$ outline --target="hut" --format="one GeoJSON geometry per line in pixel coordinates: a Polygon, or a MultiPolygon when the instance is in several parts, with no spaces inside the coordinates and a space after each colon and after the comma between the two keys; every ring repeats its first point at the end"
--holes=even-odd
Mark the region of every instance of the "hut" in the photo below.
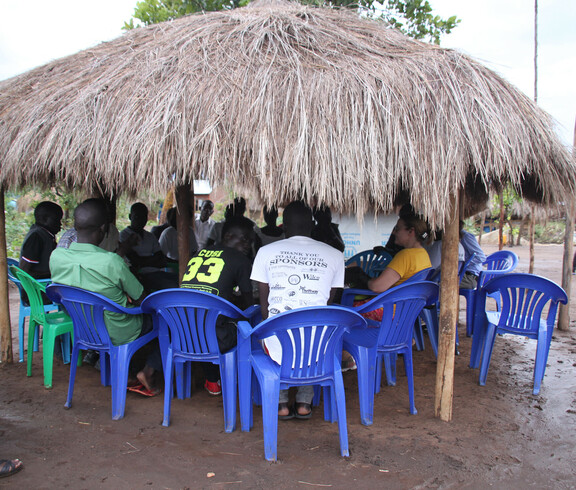
{"type": "MultiPolygon", "coordinates": [[[[119,38],[50,63],[0,83],[0,185],[6,188],[58,182],[76,187],[99,188],[109,194],[138,191],[145,188],[161,191],[175,178],[180,202],[186,204],[191,182],[199,177],[253,191],[268,205],[300,198],[312,203],[326,203],[335,211],[362,214],[367,210],[389,213],[397,196],[408,193],[413,206],[435,225],[446,228],[442,280],[441,340],[437,379],[436,410],[443,420],[451,419],[452,373],[457,306],[456,257],[458,217],[484,204],[490,190],[509,184],[525,197],[547,204],[574,194],[576,167],[555,135],[552,120],[522,93],[481,64],[459,52],[412,40],[381,22],[361,18],[353,11],[276,1],[228,11],[199,14],[130,31],[119,38]]],[[[6,292],[2,293],[3,331],[7,323],[6,292]]],[[[185,213],[181,213],[179,229],[187,230],[185,213]]],[[[5,271],[5,255],[1,255],[0,270],[5,271]]]]}

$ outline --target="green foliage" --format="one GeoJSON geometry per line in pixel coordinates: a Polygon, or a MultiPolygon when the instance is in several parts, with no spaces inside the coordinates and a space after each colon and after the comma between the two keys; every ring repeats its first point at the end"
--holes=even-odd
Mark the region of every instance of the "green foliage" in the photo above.
{"type": "MultiPolygon", "coordinates": [[[[444,19],[432,13],[432,8],[428,0],[384,0],[380,1],[372,0],[300,0],[303,4],[319,6],[323,5],[338,8],[348,8],[358,10],[361,14],[386,21],[392,26],[411,37],[430,41],[439,44],[441,35],[450,33],[452,29],[456,27],[461,20],[454,16],[444,19]]],[[[144,25],[148,25],[178,18],[196,12],[213,11],[231,9],[247,5],[250,0],[142,0],[137,3],[132,19],[125,23],[123,29],[128,30],[144,25]]]]}
{"type": "Polygon", "coordinates": [[[551,221],[544,225],[536,224],[534,230],[535,242],[545,244],[563,244],[565,235],[565,221],[551,221]]]}

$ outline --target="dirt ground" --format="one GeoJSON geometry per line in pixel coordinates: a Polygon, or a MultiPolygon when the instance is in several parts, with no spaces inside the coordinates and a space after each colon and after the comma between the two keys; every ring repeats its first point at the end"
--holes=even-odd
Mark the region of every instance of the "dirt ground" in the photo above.
{"type": "MultiPolygon", "coordinates": [[[[125,419],[112,422],[110,389],[100,385],[98,371],[86,365],[78,370],[73,408],[64,410],[69,368],[55,360],[53,390],[44,390],[42,382],[41,356],[35,354],[33,376],[26,377],[25,364],[1,365],[0,372],[3,388],[0,395],[0,458],[20,458],[26,466],[22,472],[0,482],[0,486],[27,488],[284,488],[478,488],[575,488],[576,432],[576,329],[568,333],[556,331],[540,396],[531,395],[535,342],[509,336],[498,337],[486,387],[478,387],[478,371],[468,368],[470,340],[461,335],[460,355],[456,357],[453,421],[445,424],[433,416],[436,363],[429,344],[424,352],[414,352],[417,415],[409,415],[406,379],[400,367],[397,387],[384,386],[375,399],[374,426],[366,427],[359,423],[356,371],[345,373],[350,458],[340,458],[337,425],[323,421],[323,407],[316,408],[310,421],[293,420],[279,423],[277,464],[264,460],[261,413],[255,408],[252,432],[223,432],[222,401],[198,388],[188,400],[173,400],[170,428],[161,427],[164,400],[128,393],[125,419]]],[[[560,283],[562,247],[555,245],[536,246],[536,272],[560,283]]],[[[15,356],[17,360],[17,292],[11,291],[15,356]]],[[[528,247],[514,247],[521,259],[518,271],[528,271],[528,247]]],[[[497,249],[491,245],[483,247],[489,253],[497,249]]],[[[576,319],[575,306],[570,317],[576,319]]]]}

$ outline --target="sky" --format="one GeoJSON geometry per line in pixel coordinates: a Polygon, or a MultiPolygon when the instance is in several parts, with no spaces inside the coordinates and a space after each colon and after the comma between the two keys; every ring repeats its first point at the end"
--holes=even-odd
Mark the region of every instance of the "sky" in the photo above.
{"type": "MultiPolygon", "coordinates": [[[[0,32],[0,81],[46,63],[121,35],[124,22],[129,20],[138,0],[25,0],[0,0],[0,11],[4,14],[0,32]]],[[[444,47],[457,49],[473,57],[498,73],[533,99],[534,91],[534,0],[429,0],[435,14],[445,17],[456,15],[462,20],[459,26],[450,34],[443,37],[440,44],[444,47]]],[[[539,0],[538,53],[538,104],[558,121],[558,133],[562,142],[568,146],[573,145],[576,111],[576,0],[539,0]]]]}

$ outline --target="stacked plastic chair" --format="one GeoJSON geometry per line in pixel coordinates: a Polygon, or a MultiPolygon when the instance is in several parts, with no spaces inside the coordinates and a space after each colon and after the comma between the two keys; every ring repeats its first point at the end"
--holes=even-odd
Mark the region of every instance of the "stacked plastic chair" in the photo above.
{"type": "Polygon", "coordinates": [[[236,421],[237,376],[237,348],[235,347],[224,353],[220,352],[216,332],[216,324],[218,317],[222,315],[232,320],[256,319],[260,316],[260,306],[253,306],[243,312],[228,301],[215,295],[191,289],[168,289],[153,293],[144,300],[141,306],[143,311],[154,315],[159,328],[159,339],[164,367],[165,385],[164,414],[163,425],[169,427],[174,375],[176,371],[179,397],[190,396],[190,382],[188,368],[191,362],[207,362],[219,365],[220,370],[224,411],[225,432],[235,431],[236,421]]]}
{"type": "MultiPolygon", "coordinates": [[[[101,295],[78,288],[57,284],[53,284],[47,287],[47,293],[50,299],[65,306],[72,319],[74,330],[72,358],[81,362],[80,350],[94,350],[100,353],[101,383],[106,386],[111,385],[112,397],[112,420],[124,418],[129,366],[130,361],[135,352],[158,336],[156,329],[128,343],[120,345],[113,345],[105,325],[104,312],[133,315],[142,313],[141,308],[125,308],[101,295]]],[[[76,362],[71,364],[68,393],[65,408],[71,408],[77,367],[76,362]]]]}
{"type": "Polygon", "coordinates": [[[240,406],[242,430],[249,431],[253,425],[253,383],[258,384],[261,394],[265,458],[270,461],[277,460],[277,437],[279,392],[292,386],[317,385],[324,387],[324,414],[327,421],[338,421],[341,456],[349,456],[344,388],[340,363],[342,346],[342,337],[345,333],[366,329],[366,322],[363,317],[347,308],[336,306],[302,308],[275,315],[253,328],[246,322],[239,322],[238,358],[240,406]],[[282,347],[282,363],[278,364],[268,356],[260,345],[261,340],[276,335],[282,347]]]}
{"type": "Polygon", "coordinates": [[[20,282],[27,295],[30,307],[27,361],[27,376],[32,376],[32,365],[34,340],[39,334],[39,326],[43,328],[43,347],[42,351],[43,361],[44,383],[45,388],[52,388],[54,348],[56,337],[61,336],[62,357],[65,363],[70,363],[70,338],[73,328],[71,319],[66,313],[61,311],[50,313],[46,312],[42,295],[47,287],[16,266],[11,266],[10,271],[20,282]]]}
{"type": "Polygon", "coordinates": [[[480,290],[477,305],[477,316],[483,315],[483,319],[477,318],[476,324],[477,330],[473,337],[482,345],[482,360],[480,369],[479,382],[481,386],[485,385],[489,366],[495,341],[498,335],[511,334],[518,335],[537,340],[534,374],[533,391],[534,396],[539,393],[542,380],[544,375],[559,303],[567,304],[567,295],[561,287],[548,279],[530,274],[523,274],[513,273],[492,279],[480,290]],[[498,292],[500,307],[499,311],[486,311],[486,304],[487,296],[498,292]]]}

